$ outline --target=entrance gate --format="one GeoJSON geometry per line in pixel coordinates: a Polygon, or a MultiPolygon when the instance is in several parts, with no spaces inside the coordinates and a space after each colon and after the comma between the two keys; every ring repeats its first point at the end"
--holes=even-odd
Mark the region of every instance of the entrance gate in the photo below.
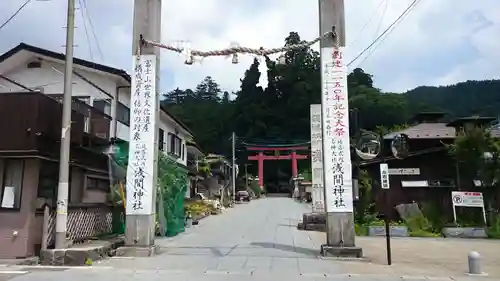
{"type": "Polygon", "coordinates": [[[257,155],[248,156],[248,160],[254,161],[258,161],[258,173],[259,185],[262,190],[264,186],[264,160],[292,160],[292,175],[294,178],[298,176],[298,169],[297,160],[304,160],[308,158],[308,154],[297,154],[297,151],[309,150],[309,147],[305,146],[281,147],[252,146],[247,147],[247,151],[254,151],[258,152],[257,155]],[[291,151],[291,153],[287,155],[281,155],[281,151],[291,151]],[[273,155],[266,155],[265,152],[271,152],[269,151],[276,153],[273,155]]]}

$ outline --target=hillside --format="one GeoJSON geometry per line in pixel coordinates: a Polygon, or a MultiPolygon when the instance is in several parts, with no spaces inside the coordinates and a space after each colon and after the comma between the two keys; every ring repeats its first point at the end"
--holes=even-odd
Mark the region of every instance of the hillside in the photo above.
{"type": "MultiPolygon", "coordinates": [[[[238,137],[238,144],[247,143],[299,143],[309,140],[310,104],[320,103],[321,98],[320,67],[319,53],[307,48],[286,53],[286,64],[278,64],[267,58],[264,63],[267,67],[268,84],[264,89],[258,86],[260,77],[259,66],[260,62],[256,60],[250,65],[241,81],[241,87],[235,94],[236,100],[229,100],[229,94],[222,91],[217,83],[211,77],[207,77],[194,89],[177,89],[166,94],[163,103],[167,105],[168,109],[192,129],[200,146],[209,151],[230,155],[231,144],[229,139],[233,130],[238,137]]],[[[444,111],[452,117],[465,116],[477,114],[495,116],[500,115],[500,81],[469,81],[450,86],[434,87],[419,87],[405,93],[384,93],[373,87],[372,76],[358,68],[349,75],[348,80],[350,109],[357,109],[359,124],[362,128],[373,129],[378,126],[388,127],[409,122],[415,114],[424,111],[444,111]]],[[[285,40],[285,45],[300,43],[301,39],[297,33],[292,32],[285,40]]]]}
{"type": "Polygon", "coordinates": [[[470,115],[480,115],[497,117],[500,113],[500,80],[487,80],[483,81],[468,81],[449,86],[431,87],[425,86],[416,88],[404,94],[410,103],[421,103],[430,105],[445,112],[454,117],[458,117],[470,115]]]}

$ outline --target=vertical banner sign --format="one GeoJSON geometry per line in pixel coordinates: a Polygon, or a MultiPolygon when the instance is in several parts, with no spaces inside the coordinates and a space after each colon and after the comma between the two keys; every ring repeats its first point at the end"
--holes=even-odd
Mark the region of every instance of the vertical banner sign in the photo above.
{"type": "Polygon", "coordinates": [[[155,132],[155,123],[157,112],[156,83],[155,85],[156,73],[156,55],[141,55],[139,56],[134,56],[133,66],[134,72],[131,85],[131,96],[130,109],[131,115],[130,126],[129,155],[127,171],[126,196],[127,200],[126,209],[126,214],[137,215],[148,215],[153,213],[154,209],[152,205],[156,186],[153,175],[155,162],[154,156],[156,146],[154,142],[155,132]]]}
{"type": "Polygon", "coordinates": [[[325,186],[325,204],[327,212],[353,212],[353,202],[352,179],[350,148],[349,127],[349,117],[347,83],[347,68],[346,63],[343,57],[345,54],[345,47],[334,48],[329,47],[321,49],[322,77],[322,119],[325,186]]]}
{"type": "Polygon", "coordinates": [[[311,158],[312,180],[312,212],[325,212],[324,207],[324,199],[323,176],[323,163],[322,146],[322,142],[321,109],[321,104],[310,104],[311,144],[311,158]]]}
{"type": "Polygon", "coordinates": [[[390,188],[389,175],[389,170],[388,165],[387,163],[384,163],[380,164],[380,170],[381,184],[381,188],[384,189],[388,189],[390,188]]]}

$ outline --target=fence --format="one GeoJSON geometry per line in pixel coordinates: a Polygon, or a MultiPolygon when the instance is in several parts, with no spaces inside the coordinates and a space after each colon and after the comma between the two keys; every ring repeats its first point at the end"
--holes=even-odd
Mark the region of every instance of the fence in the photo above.
{"type": "MultiPolygon", "coordinates": [[[[113,233],[113,214],[117,214],[121,212],[114,212],[114,208],[111,206],[103,204],[78,204],[76,205],[70,205],[68,209],[67,228],[67,238],[74,243],[80,243],[86,240],[104,235],[113,233]]],[[[54,208],[52,208],[44,214],[44,230],[46,229],[48,235],[42,235],[42,239],[46,239],[46,244],[49,248],[54,245],[55,239],[56,212],[54,208]]],[[[124,216],[119,216],[122,221],[124,216]]]]}

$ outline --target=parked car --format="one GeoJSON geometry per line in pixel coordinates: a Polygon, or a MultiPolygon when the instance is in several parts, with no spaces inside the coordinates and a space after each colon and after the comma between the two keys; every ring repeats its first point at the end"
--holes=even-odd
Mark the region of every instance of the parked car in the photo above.
{"type": "Polygon", "coordinates": [[[245,202],[250,202],[251,198],[250,193],[249,195],[248,191],[238,191],[235,195],[235,201],[238,202],[247,201],[245,202]]]}

